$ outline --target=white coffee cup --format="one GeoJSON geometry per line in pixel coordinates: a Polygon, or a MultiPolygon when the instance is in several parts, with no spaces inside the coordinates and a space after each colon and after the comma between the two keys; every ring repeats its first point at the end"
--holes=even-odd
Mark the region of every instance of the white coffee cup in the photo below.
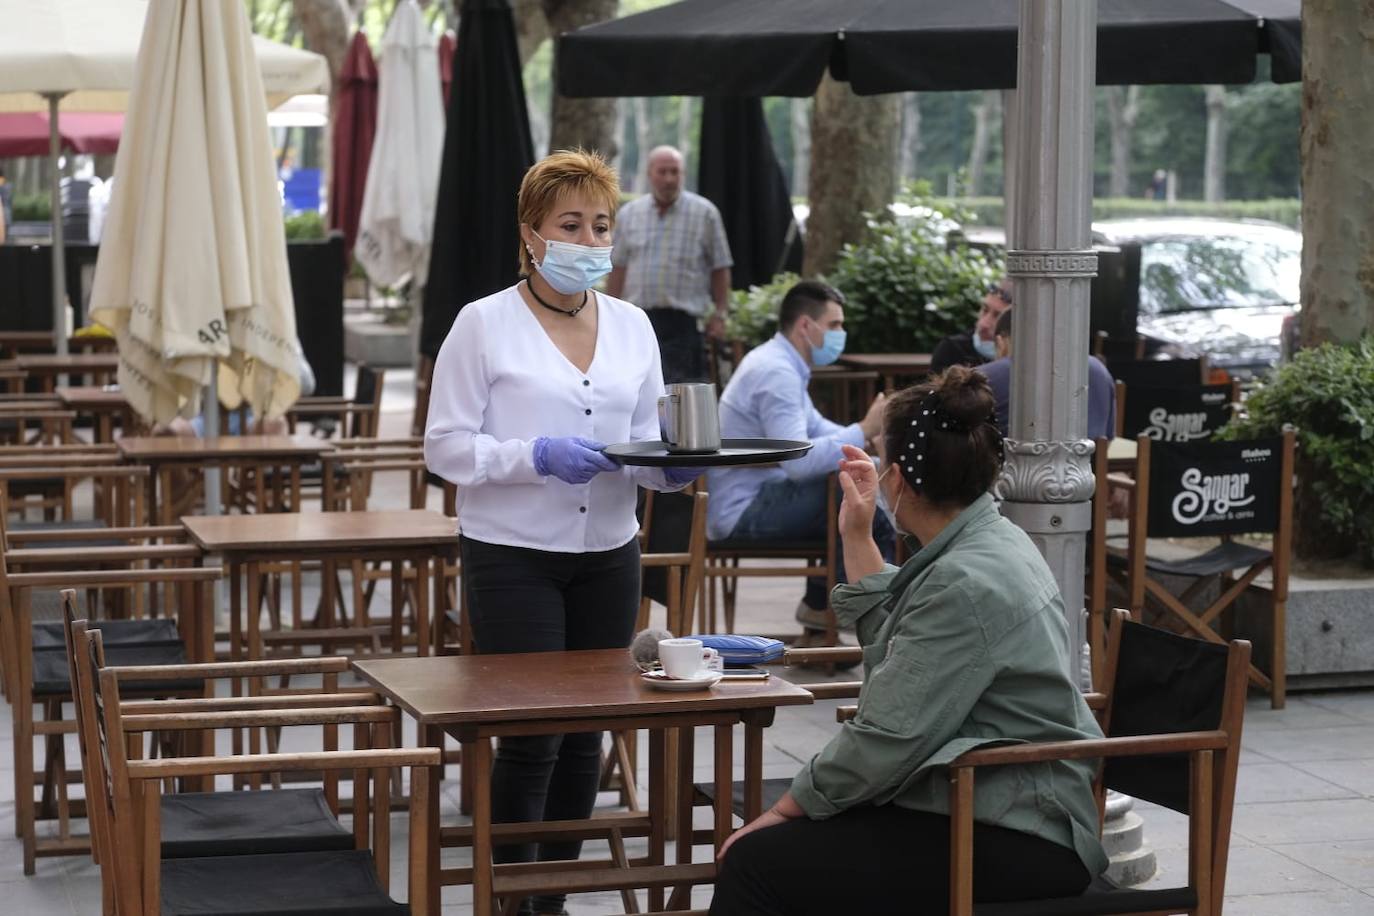
{"type": "Polygon", "coordinates": [[[689,678],[712,666],[720,656],[715,649],[705,647],[701,640],[688,638],[671,638],[658,641],[660,663],[665,673],[671,678],[689,678]]]}

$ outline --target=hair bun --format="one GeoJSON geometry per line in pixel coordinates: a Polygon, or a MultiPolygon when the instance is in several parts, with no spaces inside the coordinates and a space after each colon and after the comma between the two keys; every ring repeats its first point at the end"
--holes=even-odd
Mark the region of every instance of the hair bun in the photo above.
{"type": "Polygon", "coordinates": [[[995,400],[986,376],[977,370],[963,366],[952,366],[936,378],[935,392],[943,410],[951,419],[971,429],[976,428],[995,412],[995,400]]]}

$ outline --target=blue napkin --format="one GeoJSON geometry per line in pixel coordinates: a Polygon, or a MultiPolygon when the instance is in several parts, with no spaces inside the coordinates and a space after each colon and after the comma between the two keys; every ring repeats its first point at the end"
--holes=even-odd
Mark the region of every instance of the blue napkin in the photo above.
{"type": "Polygon", "coordinates": [[[704,646],[718,651],[727,665],[751,665],[776,661],[782,657],[785,645],[781,640],[765,637],[734,634],[707,634],[688,637],[701,640],[704,646]]]}

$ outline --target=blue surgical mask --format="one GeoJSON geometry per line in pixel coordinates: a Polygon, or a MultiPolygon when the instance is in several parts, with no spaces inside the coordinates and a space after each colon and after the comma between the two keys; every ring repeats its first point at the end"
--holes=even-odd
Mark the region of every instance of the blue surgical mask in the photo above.
{"type": "Polygon", "coordinates": [[[844,351],[847,336],[845,330],[835,329],[824,331],[823,343],[820,347],[812,346],[811,351],[812,365],[817,366],[826,366],[834,363],[844,351]]]}
{"type": "Polygon", "coordinates": [[[612,268],[611,258],[612,246],[587,246],[566,242],[545,240],[535,233],[546,245],[545,254],[542,262],[535,261],[535,267],[552,288],[566,296],[586,291],[608,274],[612,268]]]}
{"type": "Polygon", "coordinates": [[[996,358],[997,353],[995,340],[983,340],[975,329],[972,335],[972,343],[976,352],[986,360],[992,360],[996,358]]]}
{"type": "Polygon", "coordinates": [[[877,483],[876,505],[886,518],[894,531],[900,535],[906,534],[898,525],[896,515],[897,508],[899,507],[902,494],[898,494],[895,506],[890,506],[886,493],[882,485],[882,479],[896,466],[890,464],[887,468],[883,470],[879,476],[877,483]]]}

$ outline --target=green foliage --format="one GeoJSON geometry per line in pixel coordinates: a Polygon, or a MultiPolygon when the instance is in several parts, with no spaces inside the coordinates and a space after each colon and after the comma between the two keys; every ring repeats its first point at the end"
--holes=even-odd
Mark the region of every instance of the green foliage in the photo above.
{"type": "Polygon", "coordinates": [[[302,211],[285,218],[285,234],[287,241],[310,241],[323,240],[326,236],[325,226],[321,214],[315,211],[302,211]]]}
{"type": "MultiPolygon", "coordinates": [[[[1133,198],[1094,198],[1093,203],[1093,219],[1100,220],[1142,217],[1146,218],[1175,216],[1206,217],[1225,219],[1257,219],[1273,221],[1295,228],[1299,226],[1301,214],[1301,200],[1285,198],[1263,200],[1232,200],[1214,203],[1197,200],[1180,200],[1173,203],[1133,198]]],[[[942,209],[959,208],[969,214],[969,219],[960,221],[968,225],[1003,226],[1004,201],[999,197],[939,199],[935,204],[942,209]]]]}
{"type": "MultiPolygon", "coordinates": [[[[1309,542],[1327,554],[1332,545],[1353,545],[1364,563],[1374,563],[1374,339],[1367,336],[1352,346],[1327,345],[1300,351],[1293,360],[1281,366],[1247,398],[1244,414],[1221,431],[1221,438],[1240,439],[1278,435],[1286,424],[1296,425],[1301,459],[1299,502],[1315,508],[1323,530],[1309,542]]],[[[1300,509],[1299,518],[1312,517],[1300,509]]]]}
{"type": "Polygon", "coordinates": [[[12,214],[14,222],[29,221],[49,222],[51,217],[50,193],[16,194],[12,200],[12,214]]]}
{"type": "Polygon", "coordinates": [[[728,339],[742,341],[748,349],[768,341],[777,330],[777,319],[782,298],[789,289],[801,279],[798,275],[786,272],[775,276],[768,284],[751,286],[746,290],[735,290],[731,296],[731,308],[726,324],[728,339]]]}
{"type": "Polygon", "coordinates": [[[927,196],[929,186],[917,185],[902,194],[902,202],[924,210],[918,216],[896,220],[869,214],[866,234],[858,244],[846,244],[828,280],[846,295],[847,350],[851,352],[930,352],[943,337],[971,329],[986,289],[1002,275],[1001,258],[967,246],[957,235],[947,237],[946,226],[950,218],[960,221],[968,215],[955,208],[938,208],[927,196]]]}

